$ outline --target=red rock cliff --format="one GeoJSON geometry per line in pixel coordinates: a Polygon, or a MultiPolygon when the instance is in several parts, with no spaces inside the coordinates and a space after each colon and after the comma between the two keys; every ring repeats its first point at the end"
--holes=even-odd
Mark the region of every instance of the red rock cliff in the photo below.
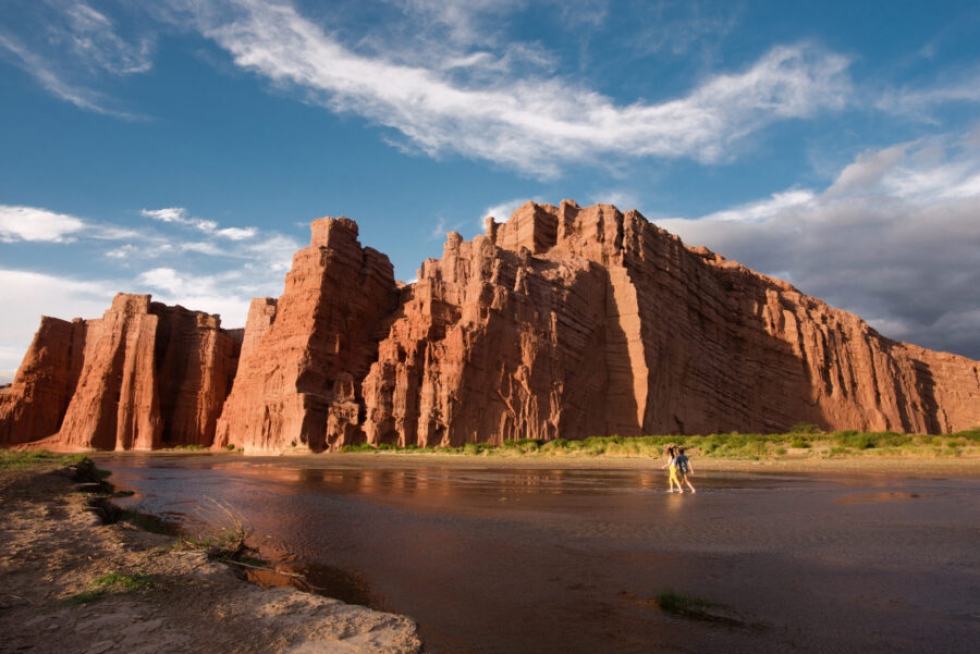
{"type": "Polygon", "coordinates": [[[101,319],[68,322],[45,318],[11,388],[0,399],[0,443],[13,444],[48,438],[53,446],[74,449],[151,449],[181,445],[211,445],[216,421],[234,375],[239,343],[221,330],[219,317],[151,302],[148,295],[119,295],[101,319]]]}
{"type": "Polygon", "coordinates": [[[249,454],[321,451],[356,442],[445,445],[523,438],[583,438],[591,435],[782,431],[803,420],[825,428],[942,433],[980,426],[980,362],[888,340],[858,318],[702,248],[692,249],[639,215],[602,204],[586,208],[564,201],[559,207],[527,203],[502,225],[488,219],[486,234],[468,242],[450,233],[442,258],[424,261],[415,284],[398,288],[387,257],[359,243],[356,223],[344,218],[313,221],[311,245],[296,254],[281,298],[252,301],[232,391],[224,400],[237,364],[238,339],[220,329],[217,317],[151,303],[148,296],[119,295],[101,320],[66,322],[45,317],[12,387],[0,391],[0,445],[50,438],[55,444],[80,449],[145,449],[183,444],[242,447],[249,454]]]}
{"type": "Polygon", "coordinates": [[[345,218],[325,218],[312,222],[312,244],[294,255],[292,268],[286,279],[284,295],[277,300],[261,299],[253,301],[246,326],[240,368],[219,423],[216,447],[231,445],[244,448],[246,453],[314,452],[362,440],[360,383],[376,356],[382,321],[395,310],[398,294],[389,258],[370,248],[361,248],[356,223],[345,218]]]}
{"type": "Polygon", "coordinates": [[[413,288],[406,291],[400,316],[379,346],[379,358],[363,384],[367,418],[364,428],[370,442],[430,445],[491,441],[514,438],[579,438],[599,434],[699,433],[784,430],[803,420],[826,428],[944,432],[980,425],[980,364],[962,357],[928,351],[882,338],[859,318],[803,295],[788,284],[760,275],[703,249],[693,250],[634,211],[624,214],[609,205],[581,208],[568,201],[558,207],[526,204],[504,225],[488,220],[487,235],[468,243],[451,233],[442,259],[426,261],[413,288]]]}
{"type": "Polygon", "coordinates": [[[12,385],[0,392],[0,445],[12,445],[40,440],[57,432],[74,392],[81,368],[86,329],[86,322],[79,320],[71,322],[45,316],[25,356],[12,385]]]}

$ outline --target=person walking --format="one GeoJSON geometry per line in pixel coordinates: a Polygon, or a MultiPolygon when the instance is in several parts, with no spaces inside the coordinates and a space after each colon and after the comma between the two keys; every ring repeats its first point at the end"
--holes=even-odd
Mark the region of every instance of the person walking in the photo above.
{"type": "Polygon", "coordinates": [[[677,470],[678,483],[678,487],[682,493],[684,492],[681,484],[685,483],[693,494],[697,491],[691,483],[689,478],[693,473],[693,469],[688,458],[685,454],[685,448],[678,448],[677,453],[674,460],[674,464],[677,470]]]}
{"type": "Polygon", "coordinates": [[[667,448],[667,462],[661,469],[669,468],[669,478],[668,483],[669,487],[668,492],[673,494],[674,490],[674,486],[676,485],[678,492],[683,493],[683,488],[678,478],[676,462],[676,452],[675,447],[671,446],[667,448]]]}

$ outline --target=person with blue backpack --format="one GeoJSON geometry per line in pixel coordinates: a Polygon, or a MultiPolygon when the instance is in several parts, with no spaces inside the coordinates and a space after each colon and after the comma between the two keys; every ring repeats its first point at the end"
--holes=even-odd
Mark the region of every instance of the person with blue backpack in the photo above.
{"type": "Polygon", "coordinates": [[[689,480],[689,476],[693,474],[693,469],[687,456],[684,453],[686,448],[678,448],[676,457],[674,459],[674,466],[676,467],[679,492],[684,493],[682,484],[686,484],[693,494],[696,490],[689,480]]]}

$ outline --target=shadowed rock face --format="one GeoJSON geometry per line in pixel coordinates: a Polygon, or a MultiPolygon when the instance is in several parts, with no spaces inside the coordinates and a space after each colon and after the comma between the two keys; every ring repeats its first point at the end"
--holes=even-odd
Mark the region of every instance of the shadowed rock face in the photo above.
{"type": "Polygon", "coordinates": [[[980,362],[885,339],[860,319],[702,248],[693,250],[634,211],[564,202],[559,207],[527,203],[502,225],[489,218],[485,235],[468,242],[451,232],[441,258],[424,261],[415,284],[399,287],[387,257],[358,243],[356,223],[344,218],[313,221],[311,246],[296,253],[282,298],[253,300],[241,347],[241,360],[230,396],[223,396],[235,368],[236,342],[212,317],[149,303],[149,296],[119,296],[103,320],[66,322],[45,318],[13,386],[0,394],[0,443],[26,442],[58,432],[59,442],[76,447],[147,448],[183,442],[241,447],[248,453],[316,452],[355,442],[444,445],[522,438],[583,438],[591,435],[784,431],[801,420],[824,428],[942,433],[980,425],[980,362]]]}

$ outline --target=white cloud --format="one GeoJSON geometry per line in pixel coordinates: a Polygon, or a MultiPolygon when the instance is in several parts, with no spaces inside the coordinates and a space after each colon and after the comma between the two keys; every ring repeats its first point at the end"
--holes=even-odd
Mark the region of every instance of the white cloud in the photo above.
{"type": "MultiPolygon", "coordinates": [[[[171,305],[179,304],[189,309],[220,314],[224,327],[241,327],[245,325],[249,305],[253,295],[248,292],[249,288],[243,284],[243,275],[239,269],[215,274],[195,274],[164,267],[152,269],[140,274],[136,279],[137,286],[153,294],[156,300],[171,305]]],[[[273,294],[277,296],[281,293],[281,284],[277,284],[277,289],[273,294]]]]}
{"type": "Polygon", "coordinates": [[[980,102],[980,68],[975,68],[951,80],[943,80],[929,87],[917,87],[907,86],[882,93],[875,103],[876,108],[889,113],[916,117],[930,121],[934,120],[932,114],[937,108],[954,103],[963,103],[974,104],[980,102]]]}
{"type": "Polygon", "coordinates": [[[209,242],[188,242],[179,244],[179,249],[184,252],[190,252],[212,256],[228,256],[228,252],[219,248],[216,244],[209,242]]]}
{"type": "Polygon", "coordinates": [[[813,192],[805,189],[792,189],[774,194],[766,199],[749,203],[730,209],[717,212],[704,217],[704,221],[715,222],[754,223],[765,222],[777,216],[811,207],[818,198],[813,192]]]}
{"type": "MultiPolygon", "coordinates": [[[[140,213],[143,216],[160,222],[178,224],[192,227],[205,234],[235,241],[241,241],[253,238],[259,231],[253,227],[239,228],[235,227],[219,229],[218,222],[189,216],[187,210],[181,207],[170,207],[154,210],[142,209],[140,213]]],[[[223,252],[216,247],[208,244],[186,244],[184,249],[209,254],[222,254],[223,252]]]]}
{"type": "MultiPolygon", "coordinates": [[[[0,306],[17,307],[0,322],[0,384],[10,380],[37,328],[39,316],[98,318],[104,313],[116,292],[151,293],[156,301],[221,315],[223,326],[243,327],[252,297],[281,295],[284,276],[299,245],[294,239],[279,233],[239,227],[220,228],[215,222],[190,216],[185,209],[175,207],[141,212],[160,224],[143,223],[138,230],[105,223],[94,224],[73,216],[36,208],[0,205],[0,242],[14,243],[27,260],[34,243],[60,243],[75,250],[74,255],[99,261],[90,268],[90,274],[99,274],[102,279],[83,281],[38,271],[0,269],[0,306]],[[105,240],[128,240],[106,247],[105,240]]],[[[45,266],[44,258],[37,260],[37,266],[45,266]]]]}
{"type": "Polygon", "coordinates": [[[251,298],[257,295],[279,296],[282,290],[281,278],[274,282],[258,283],[254,280],[246,280],[239,269],[213,274],[197,274],[161,267],[142,272],[133,280],[113,279],[86,281],[22,270],[0,269],[0,305],[18,308],[0,320],[0,384],[10,383],[40,323],[41,315],[70,320],[77,317],[88,319],[100,318],[111,305],[112,299],[118,292],[153,294],[153,300],[171,305],[179,304],[189,309],[219,314],[225,328],[244,327],[251,298]]]}
{"type": "Polygon", "coordinates": [[[214,232],[215,235],[224,238],[234,241],[241,241],[253,238],[257,233],[257,229],[253,227],[249,227],[245,228],[229,228],[219,229],[214,232]]]}
{"type": "Polygon", "coordinates": [[[68,3],[53,3],[60,6],[64,6],[68,20],[66,27],[59,36],[73,55],[86,65],[104,70],[116,75],[123,75],[144,73],[152,69],[152,59],[153,39],[146,37],[140,38],[134,43],[130,43],[123,39],[116,33],[113,21],[108,17],[80,0],[73,0],[68,3]]]}
{"type": "Polygon", "coordinates": [[[5,54],[16,65],[32,76],[40,86],[54,96],[84,110],[129,120],[137,120],[143,117],[118,107],[118,102],[97,89],[105,72],[116,77],[148,72],[152,67],[153,40],[146,36],[129,41],[118,35],[113,20],[83,1],[39,0],[21,1],[7,0],[21,6],[23,24],[18,37],[0,26],[0,54],[5,54]]]}
{"type": "Polygon", "coordinates": [[[166,208],[153,210],[141,209],[141,215],[161,222],[188,224],[188,220],[186,216],[186,209],[179,207],[166,208]]]}
{"type": "Polygon", "coordinates": [[[495,57],[472,57],[471,67],[482,68],[483,75],[470,75],[468,83],[427,64],[424,53],[412,60],[403,52],[389,52],[376,56],[360,55],[302,16],[290,5],[242,0],[229,3],[236,11],[220,15],[205,10],[198,13],[202,31],[231,53],[237,65],[266,77],[278,85],[298,87],[311,99],[335,111],[357,113],[401,133],[410,145],[431,155],[454,154],[486,160],[539,176],[556,175],[565,164],[598,160],[605,156],[687,158],[713,163],[729,157],[734,143],[776,121],[810,116],[820,111],[843,108],[849,89],[846,58],[809,44],[773,48],[745,71],[708,78],[684,97],[655,105],[640,100],[623,106],[595,91],[560,78],[509,74],[494,69],[495,57]]]}
{"type": "Polygon", "coordinates": [[[70,241],[73,236],[86,229],[87,225],[83,220],[74,216],[54,212],[40,208],[21,206],[0,205],[0,241],[10,243],[20,241],[49,242],[61,243],[70,241]]]}
{"type": "Polygon", "coordinates": [[[861,316],[888,336],[904,339],[930,348],[955,351],[980,360],[980,219],[980,151],[964,139],[951,142],[935,139],[860,154],[824,192],[798,188],[695,220],[673,219],[657,221],[661,226],[681,236],[690,245],[704,245],[761,272],[792,280],[801,290],[861,316]]]}

